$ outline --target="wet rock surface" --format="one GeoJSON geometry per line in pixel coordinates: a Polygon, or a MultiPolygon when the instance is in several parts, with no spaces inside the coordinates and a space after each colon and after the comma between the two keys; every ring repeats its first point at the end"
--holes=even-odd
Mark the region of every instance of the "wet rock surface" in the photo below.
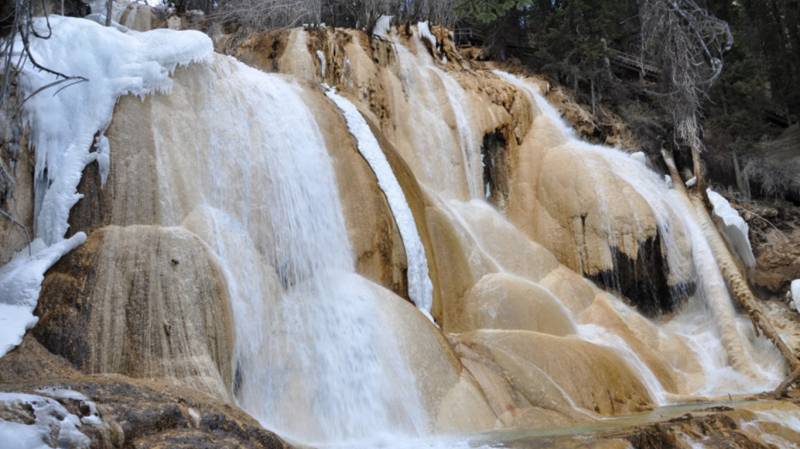
{"type": "Polygon", "coordinates": [[[592,448],[649,449],[691,449],[699,447],[707,448],[746,449],[767,449],[797,447],[800,436],[787,420],[774,419],[778,411],[786,412],[790,415],[797,412],[797,397],[789,401],[748,402],[702,407],[676,416],[658,419],[644,415],[625,417],[616,423],[608,422],[597,427],[588,427],[577,429],[529,431],[521,431],[519,435],[509,435],[498,447],[518,449],[543,448],[575,449],[592,448]]]}
{"type": "Polygon", "coordinates": [[[618,248],[610,247],[613,260],[613,269],[601,271],[587,276],[591,280],[611,291],[617,292],[644,314],[651,317],[677,310],[692,293],[695,287],[693,283],[684,283],[673,287],[668,283],[669,272],[667,256],[663,254],[659,235],[654,238],[649,238],[641,243],[635,259],[630,257],[618,248]]]}

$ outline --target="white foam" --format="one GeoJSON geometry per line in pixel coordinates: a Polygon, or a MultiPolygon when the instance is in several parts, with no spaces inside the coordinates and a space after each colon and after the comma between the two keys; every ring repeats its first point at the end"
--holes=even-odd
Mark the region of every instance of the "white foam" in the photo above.
{"type": "Polygon", "coordinates": [[[800,279],[796,279],[791,282],[790,290],[793,304],[796,310],[800,313],[800,279]]]}
{"type": "Polygon", "coordinates": [[[385,15],[381,15],[377,21],[372,31],[372,35],[386,39],[388,39],[391,28],[391,23],[393,19],[393,16],[385,15]]]}

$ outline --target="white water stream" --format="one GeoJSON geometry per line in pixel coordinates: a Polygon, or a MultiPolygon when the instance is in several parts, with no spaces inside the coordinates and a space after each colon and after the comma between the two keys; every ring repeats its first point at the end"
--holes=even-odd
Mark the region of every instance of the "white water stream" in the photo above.
{"type": "Polygon", "coordinates": [[[338,94],[332,89],[327,89],[326,94],[337,106],[343,114],[351,133],[356,140],[359,151],[369,164],[376,176],[378,183],[387,199],[403,241],[408,262],[408,289],[410,297],[421,311],[432,321],[431,310],[433,302],[433,286],[430,278],[427,259],[414,217],[405,197],[402,189],[378,142],[366,121],[355,106],[350,101],[338,94]]]}
{"type": "Polygon", "coordinates": [[[471,121],[469,114],[471,107],[465,91],[454,78],[436,65],[418,36],[414,34],[416,55],[394,37],[394,46],[397,56],[401,79],[406,89],[410,106],[416,114],[423,116],[421,122],[427,124],[424,128],[411,130],[418,156],[422,159],[422,180],[444,196],[465,199],[483,197],[482,168],[480,149],[475,133],[477,128],[471,121]],[[455,130],[450,127],[445,117],[453,115],[455,130]],[[439,83],[443,86],[444,96],[437,95],[439,83]]]}
{"type": "Polygon", "coordinates": [[[266,74],[225,57],[208,70],[213,71],[165,101],[187,101],[186,110],[194,110],[203,131],[177,129],[157,123],[159,171],[164,219],[171,224],[181,224],[200,235],[217,254],[229,287],[236,328],[236,395],[241,406],[269,428],[291,439],[311,443],[352,441],[383,434],[417,435],[426,431],[427,421],[413,377],[400,352],[391,329],[380,319],[381,300],[374,285],[356,273],[332,164],[317,122],[301,96],[302,88],[279,76],[266,74]]]}

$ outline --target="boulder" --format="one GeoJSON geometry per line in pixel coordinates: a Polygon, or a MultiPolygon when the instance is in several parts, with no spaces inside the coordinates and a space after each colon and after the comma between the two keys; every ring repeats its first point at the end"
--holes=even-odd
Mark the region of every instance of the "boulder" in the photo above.
{"type": "Polygon", "coordinates": [[[15,426],[16,433],[37,433],[40,428],[45,437],[53,439],[52,444],[59,443],[57,447],[92,447],[114,449],[132,448],[179,449],[207,448],[286,449],[293,447],[273,433],[266,430],[256,421],[234,406],[216,401],[193,390],[175,388],[114,375],[104,375],[88,378],[47,383],[39,382],[24,385],[0,384],[0,418],[5,426],[15,426]],[[34,417],[27,402],[1,400],[5,397],[33,399],[38,409],[34,417]]]}
{"type": "Polygon", "coordinates": [[[185,229],[135,225],[126,227],[108,226],[95,231],[85,244],[64,258],[47,273],[36,313],[41,318],[32,333],[49,351],[63,357],[83,373],[118,373],[140,378],[153,378],[185,384],[214,395],[221,400],[229,400],[232,383],[231,355],[233,348],[233,330],[227,289],[220,268],[200,239],[185,229]]]}

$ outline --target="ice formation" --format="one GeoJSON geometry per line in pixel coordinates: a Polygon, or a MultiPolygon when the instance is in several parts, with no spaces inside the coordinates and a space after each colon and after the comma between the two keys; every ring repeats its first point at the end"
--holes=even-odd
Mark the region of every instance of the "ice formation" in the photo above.
{"type": "Polygon", "coordinates": [[[320,64],[320,72],[323,79],[326,75],[327,69],[327,63],[325,55],[321,50],[317,50],[316,53],[318,60],[320,64]]]}
{"type": "Polygon", "coordinates": [[[412,212],[407,202],[401,187],[379,144],[366,121],[355,106],[350,101],[339,95],[332,89],[328,89],[326,93],[342,112],[346,120],[349,130],[356,140],[359,151],[366,160],[376,175],[379,185],[386,196],[387,200],[392,211],[404,244],[408,261],[408,283],[409,295],[416,305],[428,318],[432,320],[431,314],[433,286],[429,276],[429,270],[424,247],[420,238],[412,212]]]}
{"type": "Polygon", "coordinates": [[[751,267],[755,267],[755,259],[749,239],[749,226],[739,214],[736,210],[732,208],[728,201],[722,196],[709,188],[707,191],[708,198],[712,205],[714,215],[722,221],[724,225],[724,232],[723,234],[746,266],[751,267]]]}
{"type": "MultiPolygon", "coordinates": [[[[142,96],[155,92],[167,92],[171,86],[170,74],[177,66],[208,60],[214,51],[211,41],[205,34],[195,31],[177,32],[166,30],[157,30],[141,33],[102,26],[90,20],[53,16],[48,20],[38,17],[33,24],[42,35],[51,35],[48,39],[33,38],[30,43],[30,53],[37,62],[53,71],[73,77],[69,80],[36,67],[29,61],[22,68],[19,81],[26,100],[23,106],[25,120],[31,127],[31,145],[36,150],[34,241],[8,264],[0,269],[0,301],[2,328],[0,332],[0,356],[19,343],[25,330],[35,324],[36,318],[31,313],[36,304],[44,273],[63,255],[83,242],[85,235],[81,232],[65,240],[70,209],[83,197],[76,191],[84,169],[91,162],[98,161],[102,180],[106,179],[109,169],[109,146],[103,134],[110,122],[117,99],[126,94],[142,96]]],[[[22,45],[18,43],[15,50],[19,51],[22,45]]]]}

